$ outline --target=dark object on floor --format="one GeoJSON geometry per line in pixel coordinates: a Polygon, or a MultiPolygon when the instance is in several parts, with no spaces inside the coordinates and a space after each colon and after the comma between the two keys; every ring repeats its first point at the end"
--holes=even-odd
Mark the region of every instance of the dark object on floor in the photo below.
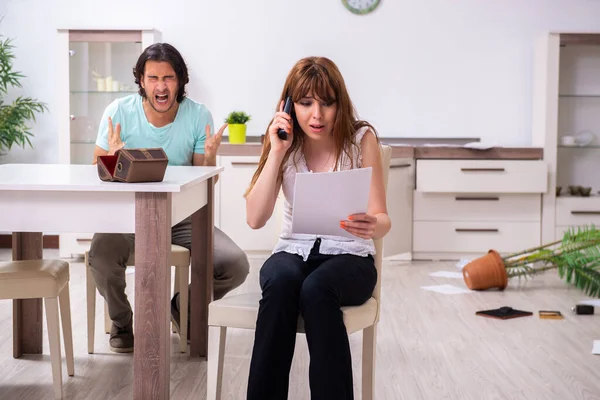
{"type": "Polygon", "coordinates": [[[526,311],[518,310],[505,306],[497,309],[487,310],[481,311],[477,311],[476,314],[480,316],[499,319],[508,319],[527,316],[530,316],[534,313],[526,311]]]}
{"type": "Polygon", "coordinates": [[[593,315],[594,313],[594,306],[590,305],[582,304],[578,304],[570,310],[574,311],[577,315],[593,315]]]}
{"type": "Polygon", "coordinates": [[[540,319],[563,319],[564,317],[562,315],[560,311],[545,311],[541,310],[540,309],[539,314],[540,319]]]}

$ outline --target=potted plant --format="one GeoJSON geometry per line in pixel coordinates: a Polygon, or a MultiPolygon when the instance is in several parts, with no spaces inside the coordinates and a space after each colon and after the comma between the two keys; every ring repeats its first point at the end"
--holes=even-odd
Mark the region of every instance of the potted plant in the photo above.
{"type": "Polygon", "coordinates": [[[47,108],[45,104],[29,97],[18,96],[11,104],[6,104],[2,98],[8,92],[9,87],[22,87],[20,79],[25,77],[19,72],[13,71],[12,61],[14,57],[12,50],[14,47],[11,43],[11,39],[7,38],[3,39],[0,34],[0,153],[4,153],[12,148],[15,144],[25,148],[26,143],[31,147],[33,147],[29,138],[33,136],[27,123],[29,121],[35,121],[35,114],[44,112],[47,108]]]}
{"type": "Polygon", "coordinates": [[[557,269],[560,277],[568,283],[572,283],[586,294],[593,297],[600,297],[600,231],[593,226],[572,228],[564,234],[562,240],[507,255],[503,257],[495,250],[491,250],[485,255],[472,261],[463,268],[463,277],[466,284],[470,289],[481,290],[496,288],[503,290],[507,286],[508,278],[517,277],[531,277],[543,271],[557,269]]]}
{"type": "Polygon", "coordinates": [[[241,143],[245,143],[246,139],[246,124],[251,118],[249,115],[242,111],[232,111],[227,117],[224,121],[228,124],[229,136],[229,142],[238,144],[241,143]]]}

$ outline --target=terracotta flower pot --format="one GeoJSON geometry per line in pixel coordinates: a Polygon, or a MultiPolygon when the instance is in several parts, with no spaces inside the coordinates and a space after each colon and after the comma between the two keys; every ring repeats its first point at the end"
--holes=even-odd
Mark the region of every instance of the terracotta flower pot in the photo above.
{"type": "Polygon", "coordinates": [[[486,255],[476,259],[467,264],[463,269],[463,278],[468,288],[474,290],[483,290],[493,288],[498,288],[503,291],[506,288],[508,281],[506,270],[502,259],[498,252],[494,250],[490,250],[486,255]]]}

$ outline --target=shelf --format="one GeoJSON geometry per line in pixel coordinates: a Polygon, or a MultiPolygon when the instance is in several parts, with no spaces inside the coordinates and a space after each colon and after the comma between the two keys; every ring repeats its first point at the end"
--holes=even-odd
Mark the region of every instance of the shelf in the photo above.
{"type": "Polygon", "coordinates": [[[600,194],[598,193],[592,193],[588,196],[576,196],[567,194],[563,192],[559,196],[555,196],[558,198],[569,199],[595,199],[597,200],[600,196],[600,194]]]}
{"type": "Polygon", "coordinates": [[[584,149],[600,149],[600,145],[596,145],[578,146],[569,146],[559,145],[558,148],[571,149],[579,149],[577,150],[584,149]]]}
{"type": "Polygon", "coordinates": [[[600,98],[600,94],[559,94],[559,98],[600,98]]]}
{"type": "Polygon", "coordinates": [[[70,91],[71,94],[124,94],[124,95],[137,93],[137,91],[70,91]]]}

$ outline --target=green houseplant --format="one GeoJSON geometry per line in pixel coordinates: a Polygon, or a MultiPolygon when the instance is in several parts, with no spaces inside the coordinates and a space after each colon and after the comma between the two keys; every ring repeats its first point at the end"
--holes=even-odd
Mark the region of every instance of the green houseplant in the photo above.
{"type": "Polygon", "coordinates": [[[471,289],[480,290],[494,288],[505,289],[510,277],[527,278],[544,271],[556,268],[560,277],[568,283],[572,283],[587,295],[594,297],[600,297],[600,231],[593,226],[584,226],[576,229],[572,228],[566,232],[561,240],[501,257],[497,251],[491,250],[485,255],[472,261],[463,268],[463,277],[467,286],[471,289]]]}
{"type": "Polygon", "coordinates": [[[29,97],[18,96],[11,104],[6,104],[3,97],[8,94],[9,87],[22,87],[20,79],[26,77],[19,72],[13,70],[12,62],[14,58],[13,49],[14,47],[9,38],[4,38],[0,34],[0,153],[3,153],[11,149],[14,144],[25,148],[26,144],[33,148],[30,138],[33,136],[27,123],[35,120],[36,113],[43,113],[47,108],[45,104],[29,97]]]}
{"type": "Polygon", "coordinates": [[[246,124],[251,118],[249,115],[242,111],[232,111],[227,117],[224,121],[228,124],[229,136],[229,143],[245,143],[246,139],[246,124]]]}

